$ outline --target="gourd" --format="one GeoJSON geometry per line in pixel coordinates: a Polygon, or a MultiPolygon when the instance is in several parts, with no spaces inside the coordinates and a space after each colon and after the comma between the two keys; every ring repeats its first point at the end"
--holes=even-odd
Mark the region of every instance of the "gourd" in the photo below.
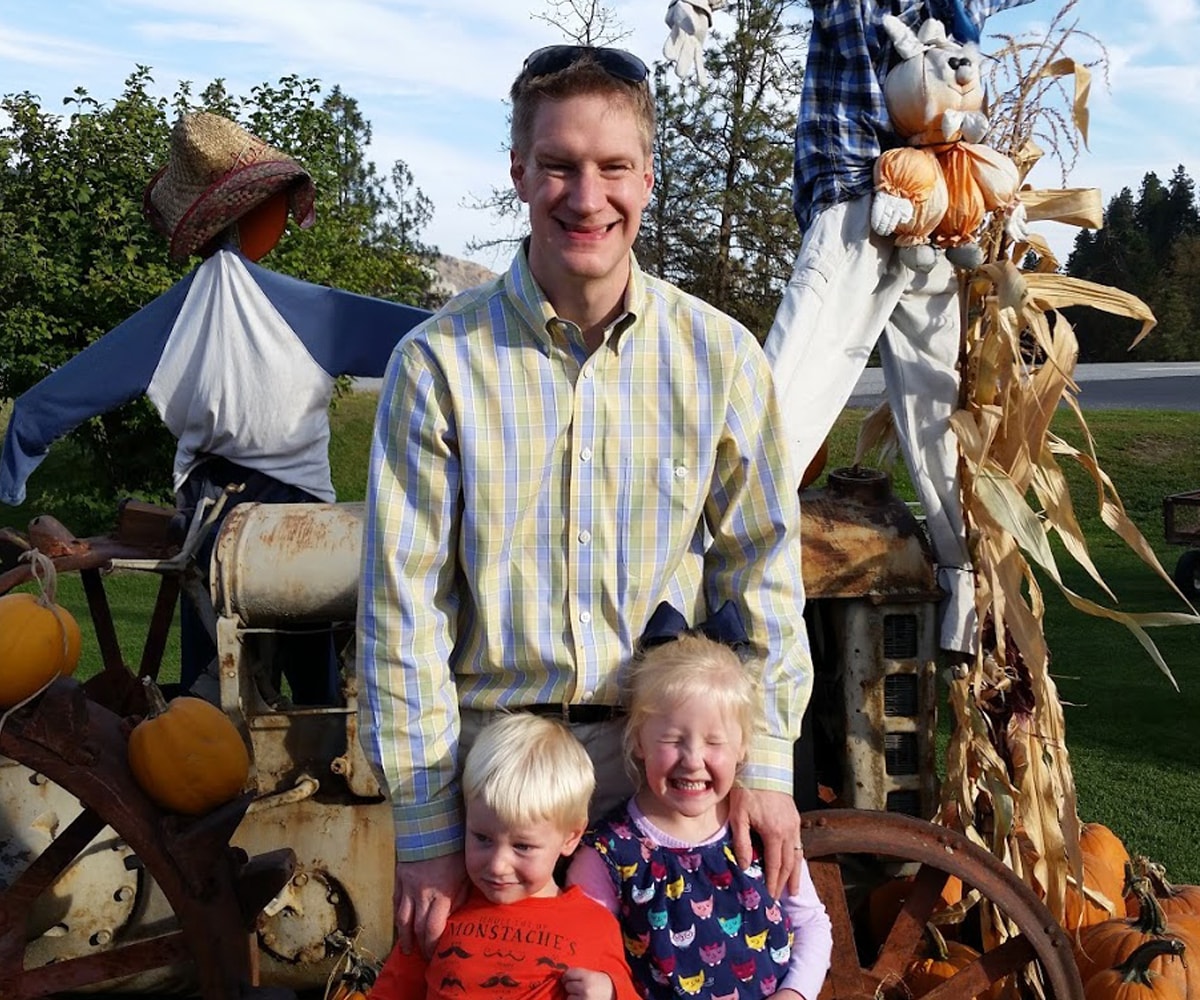
{"type": "Polygon", "coordinates": [[[144,681],[150,703],[149,714],[131,730],[128,745],[129,766],[137,783],[152,800],[165,809],[191,816],[202,815],[231,800],[241,792],[249,775],[249,755],[238,729],[219,708],[199,698],[187,696],[178,697],[167,703],[156,685],[146,677],[144,681]]]}
{"type": "Polygon", "coordinates": [[[20,556],[32,564],[34,579],[40,589],[38,594],[24,592],[7,594],[0,598],[0,708],[10,708],[33,696],[57,677],[72,675],[78,664],[81,651],[81,632],[72,614],[56,603],[57,575],[52,561],[35,548],[20,556]]]}

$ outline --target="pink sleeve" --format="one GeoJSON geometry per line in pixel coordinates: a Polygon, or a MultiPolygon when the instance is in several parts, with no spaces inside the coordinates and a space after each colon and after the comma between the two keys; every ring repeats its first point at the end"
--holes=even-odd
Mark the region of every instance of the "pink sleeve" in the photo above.
{"type": "Polygon", "coordinates": [[[831,923],[825,908],[818,896],[806,861],[802,861],[800,890],[796,895],[785,897],[782,902],[794,932],[794,940],[787,973],[779,984],[779,989],[788,988],[800,993],[806,1000],[816,1000],[830,965],[832,946],[831,923]]]}
{"type": "Polygon", "coordinates": [[[619,899],[610,870],[607,864],[595,849],[589,846],[581,845],[574,851],[565,879],[567,886],[576,885],[589,897],[616,915],[619,908],[619,899]]]}

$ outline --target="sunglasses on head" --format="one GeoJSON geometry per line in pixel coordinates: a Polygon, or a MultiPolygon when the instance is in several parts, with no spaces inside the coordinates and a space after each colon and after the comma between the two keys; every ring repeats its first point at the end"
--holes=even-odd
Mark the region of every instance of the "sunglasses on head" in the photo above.
{"type": "Polygon", "coordinates": [[[649,75],[648,67],[640,58],[624,50],[614,48],[577,45],[551,45],[539,49],[527,56],[521,74],[532,77],[554,73],[567,68],[589,54],[603,70],[611,76],[633,83],[642,83],[649,75]]]}

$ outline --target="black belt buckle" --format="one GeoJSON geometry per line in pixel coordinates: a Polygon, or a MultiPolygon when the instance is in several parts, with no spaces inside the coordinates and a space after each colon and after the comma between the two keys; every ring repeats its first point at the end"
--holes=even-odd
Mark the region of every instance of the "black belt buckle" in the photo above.
{"type": "Polygon", "coordinates": [[[582,724],[593,724],[616,720],[623,716],[624,712],[619,706],[592,704],[571,704],[551,703],[523,706],[521,710],[540,716],[557,718],[569,725],[582,724]]]}

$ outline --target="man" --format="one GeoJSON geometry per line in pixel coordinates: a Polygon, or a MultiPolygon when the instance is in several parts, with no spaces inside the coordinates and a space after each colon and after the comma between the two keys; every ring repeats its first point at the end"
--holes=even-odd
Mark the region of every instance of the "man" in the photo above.
{"type": "MultiPolygon", "coordinates": [[[[940,646],[951,653],[973,653],[977,644],[974,580],[959,497],[958,450],[949,421],[958,404],[960,311],[957,273],[941,253],[929,274],[911,272],[899,259],[893,240],[875,235],[870,228],[874,164],[882,150],[902,144],[891,127],[881,84],[894,53],[881,19],[893,13],[915,31],[926,18],[937,17],[960,42],[977,41],[985,19],[993,13],[1031,0],[823,0],[812,4],[813,16],[795,144],[794,210],[804,237],[793,273],[764,346],[775,376],[797,475],[809,465],[850,396],[877,342],[897,433],[925,514],[942,588],[948,594],[941,610],[940,646]]],[[[672,30],[665,50],[674,55],[681,75],[702,63],[698,54],[718,0],[672,0],[666,19],[672,30]]]]}
{"type": "Polygon", "coordinates": [[[731,599],[745,624],[766,691],[767,729],[756,736],[735,810],[739,852],[749,859],[749,825],[760,833],[775,886],[793,876],[800,823],[792,799],[792,748],[811,686],[800,571],[798,506],[765,357],[750,332],[715,309],[640,271],[631,249],[652,188],[653,105],[644,63],[622,50],[554,45],[531,54],[512,88],[511,180],[529,209],[530,233],[505,276],[460,296],[397,345],[382,387],[369,473],[359,631],[364,746],[383,772],[393,804],[397,843],[397,924],[402,948],[429,950],[465,887],[457,768],[475,734],[497,710],[525,710],[564,718],[591,754],[599,775],[594,815],[632,792],[621,766],[620,672],[657,604],[666,600],[696,622],[731,599]]]}

